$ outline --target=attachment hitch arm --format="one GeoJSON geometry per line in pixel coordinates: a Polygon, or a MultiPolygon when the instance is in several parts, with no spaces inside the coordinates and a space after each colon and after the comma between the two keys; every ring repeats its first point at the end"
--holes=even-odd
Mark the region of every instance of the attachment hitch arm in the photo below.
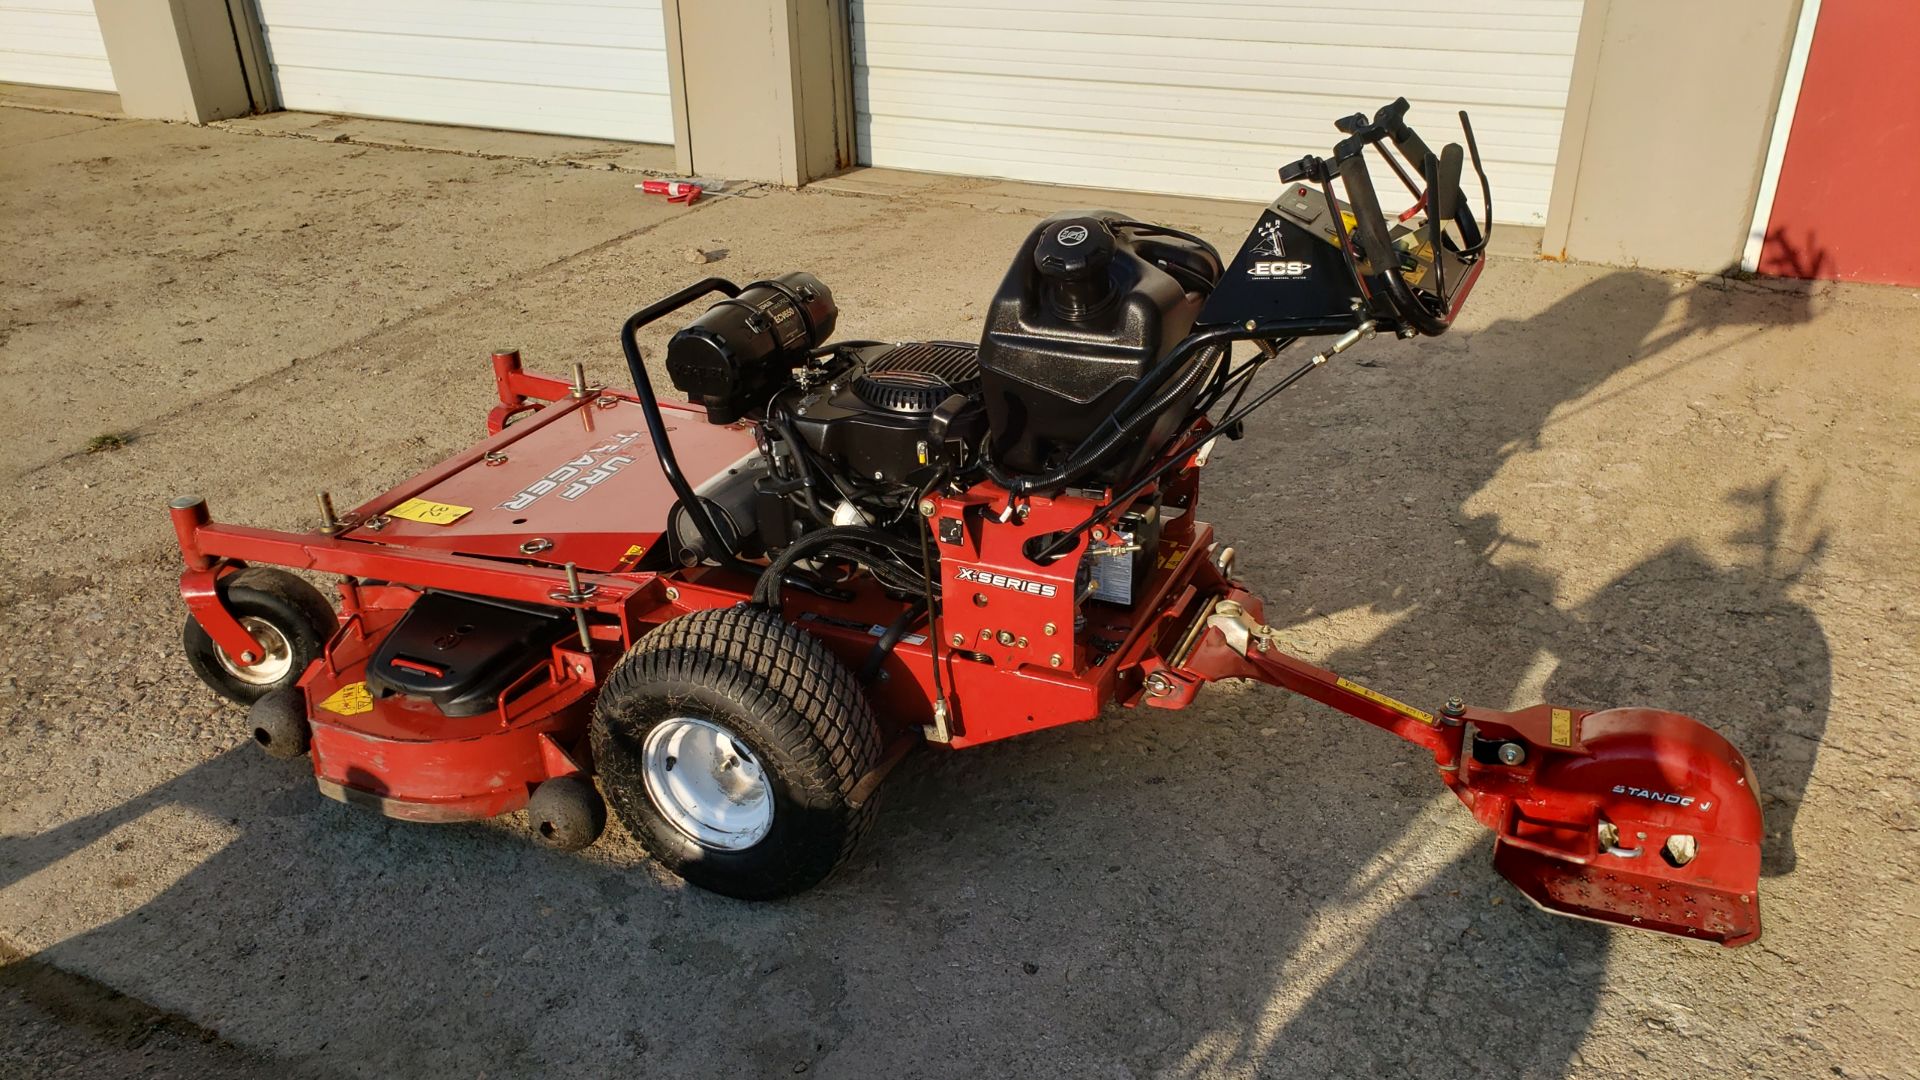
{"type": "Polygon", "coordinates": [[[1550,912],[1738,946],[1759,938],[1758,879],[1763,828],[1754,777],[1746,759],[1725,738],[1697,720],[1671,712],[1633,708],[1588,711],[1542,704],[1511,712],[1448,703],[1436,715],[1286,654],[1276,631],[1262,622],[1260,600],[1229,583],[1223,595],[1202,602],[1177,648],[1147,673],[1145,703],[1175,709],[1190,703],[1201,684],[1242,677],[1283,687],[1379,727],[1432,753],[1441,780],[1495,836],[1494,867],[1534,902],[1550,912]]]}

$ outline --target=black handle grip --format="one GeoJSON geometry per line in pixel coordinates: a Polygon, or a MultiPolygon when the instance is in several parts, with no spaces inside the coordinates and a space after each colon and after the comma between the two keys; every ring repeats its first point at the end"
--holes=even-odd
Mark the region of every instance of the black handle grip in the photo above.
{"type": "Polygon", "coordinates": [[[1427,336],[1436,336],[1446,331],[1449,322],[1428,309],[1413,292],[1400,272],[1399,253],[1394,246],[1363,156],[1354,154],[1341,159],[1339,173],[1355,218],[1355,235],[1370,265],[1370,277],[1384,294],[1393,313],[1402,323],[1427,336]]]}
{"type": "Polygon", "coordinates": [[[1464,153],[1460,145],[1451,143],[1444,147],[1439,157],[1437,175],[1428,196],[1429,215],[1441,221],[1450,221],[1455,218],[1460,204],[1460,183],[1464,162],[1464,153]]]}

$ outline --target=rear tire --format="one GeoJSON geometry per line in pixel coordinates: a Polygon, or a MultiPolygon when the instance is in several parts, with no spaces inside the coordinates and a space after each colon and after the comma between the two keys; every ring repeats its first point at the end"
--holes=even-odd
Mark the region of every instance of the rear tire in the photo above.
{"type": "Polygon", "coordinates": [[[738,607],[698,611],[669,621],[643,638],[611,674],[596,704],[591,736],[596,767],[615,813],[662,864],[692,884],[730,897],[759,901],[789,896],[821,882],[845,861],[871,822],[873,804],[851,805],[853,787],[879,762],[880,728],[855,678],[819,642],[763,608],[738,607]]]}
{"type": "Polygon", "coordinates": [[[225,607],[268,649],[266,659],[245,668],[226,655],[195,618],[188,616],[183,632],[183,645],[189,665],[200,679],[223,697],[247,705],[274,691],[293,688],[309,665],[320,656],[339,624],[331,606],[315,587],[287,572],[268,568],[249,568],[222,580],[219,587],[225,607]]]}

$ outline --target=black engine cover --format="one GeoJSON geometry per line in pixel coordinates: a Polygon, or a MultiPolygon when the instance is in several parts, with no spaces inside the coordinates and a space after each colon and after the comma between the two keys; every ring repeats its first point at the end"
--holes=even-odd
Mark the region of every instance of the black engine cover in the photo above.
{"type": "MultiPolygon", "coordinates": [[[[1026,239],[991,304],[979,354],[994,461],[1012,472],[1043,473],[1080,444],[1142,378],[1188,332],[1221,268],[1215,255],[1204,246],[1129,223],[1113,211],[1077,211],[1049,217],[1026,239]]],[[[1190,401],[1173,403],[1137,441],[1086,477],[1092,483],[1125,480],[1156,452],[1183,422],[1190,401]]],[[[1219,353],[1201,349],[1188,364],[1215,363],[1219,353]]]]}
{"type": "Polygon", "coordinates": [[[788,412],[796,434],[816,452],[838,463],[856,479],[900,484],[925,468],[944,449],[957,442],[968,452],[978,447],[985,431],[985,418],[977,399],[981,379],[975,346],[951,342],[918,342],[846,349],[847,366],[836,371],[827,387],[794,392],[788,412]],[[964,399],[964,405],[942,409],[955,396],[964,399]]]}

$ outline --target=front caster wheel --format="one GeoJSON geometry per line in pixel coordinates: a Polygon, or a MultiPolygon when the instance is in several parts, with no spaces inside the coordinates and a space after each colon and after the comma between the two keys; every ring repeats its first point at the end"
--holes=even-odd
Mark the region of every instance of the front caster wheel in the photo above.
{"type": "Polygon", "coordinates": [[[692,884],[738,899],[765,900],[796,894],[823,880],[846,859],[872,819],[872,802],[850,803],[854,786],[879,762],[881,741],[877,722],[853,675],[816,640],[765,609],[742,607],[700,611],[668,621],[641,640],[609,677],[596,706],[591,735],[596,766],[614,811],[661,863],[692,884]]]}
{"type": "Polygon", "coordinates": [[[202,681],[222,696],[241,704],[250,704],[275,691],[293,688],[310,663],[320,656],[339,624],[332,608],[316,588],[294,575],[274,569],[248,568],[222,581],[219,588],[226,607],[263,647],[264,657],[256,663],[242,666],[215,643],[198,621],[190,616],[183,630],[183,643],[188,663],[202,681]]]}
{"type": "Polygon", "coordinates": [[[567,851],[584,849],[596,841],[605,827],[607,815],[605,802],[589,781],[574,776],[562,776],[549,779],[536,786],[525,809],[535,836],[544,846],[567,851]]]}

